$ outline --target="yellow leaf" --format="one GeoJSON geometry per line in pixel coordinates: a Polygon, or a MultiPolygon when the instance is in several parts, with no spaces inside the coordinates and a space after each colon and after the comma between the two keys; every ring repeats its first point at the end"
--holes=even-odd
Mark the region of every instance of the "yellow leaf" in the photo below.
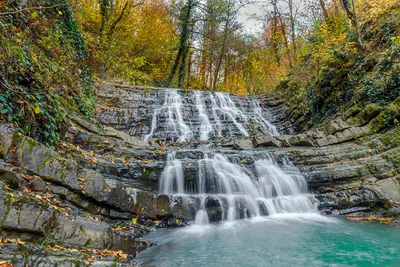
{"type": "Polygon", "coordinates": [[[37,11],[36,11],[31,14],[31,18],[34,19],[37,17],[39,16],[37,15],[39,15],[37,11]]]}
{"type": "Polygon", "coordinates": [[[16,242],[19,244],[24,245],[27,243],[22,241],[21,242],[20,238],[17,238],[16,242]]]}
{"type": "Polygon", "coordinates": [[[126,254],[121,254],[121,258],[124,259],[125,259],[129,256],[126,254]]]}
{"type": "Polygon", "coordinates": [[[38,114],[41,112],[39,107],[35,107],[34,111],[37,115],[38,114]]]}
{"type": "Polygon", "coordinates": [[[42,200],[42,197],[39,195],[35,195],[35,196],[37,199],[42,200]]]}
{"type": "Polygon", "coordinates": [[[60,15],[64,14],[60,11],[58,11],[58,14],[60,15]]]}
{"type": "Polygon", "coordinates": [[[135,218],[133,218],[132,221],[133,224],[137,224],[137,219],[135,218]]]}

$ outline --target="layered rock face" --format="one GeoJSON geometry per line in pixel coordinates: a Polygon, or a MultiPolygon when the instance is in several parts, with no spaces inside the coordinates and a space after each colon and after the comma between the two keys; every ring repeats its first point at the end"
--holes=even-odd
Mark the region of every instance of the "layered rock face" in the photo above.
{"type": "MultiPolygon", "coordinates": [[[[221,150],[229,154],[228,150],[241,150],[231,160],[248,169],[254,169],[254,166],[247,166],[243,162],[245,158],[252,162],[258,158],[253,156],[260,150],[277,157],[285,156],[291,159],[299,168],[308,182],[311,193],[314,193],[319,201],[319,209],[328,214],[347,214],[360,211],[372,211],[384,207],[389,207],[391,203],[398,202],[399,195],[398,188],[398,149],[396,145],[383,143],[381,139],[385,139],[392,134],[398,138],[397,129],[386,129],[382,121],[383,112],[372,105],[363,109],[353,108],[328,120],[321,125],[301,134],[296,134],[296,122],[292,119],[293,112],[280,101],[271,97],[263,98],[229,96],[233,105],[222,104],[227,98],[218,98],[217,94],[188,91],[177,92],[181,95],[179,100],[171,102],[167,90],[131,88],[123,85],[108,85],[109,92],[113,92],[115,86],[124,88],[125,92],[121,95],[104,94],[103,98],[109,104],[100,108],[99,119],[106,124],[131,133],[151,142],[168,143],[170,148],[178,145],[174,141],[181,143],[178,157],[181,161],[186,186],[196,187],[199,170],[198,160],[206,157],[208,150],[221,150]],[[171,131],[168,127],[168,120],[172,118],[179,122],[179,116],[168,114],[171,106],[181,109],[183,114],[181,122],[188,126],[181,131],[177,130],[171,135],[171,131]],[[208,141],[201,137],[202,130],[207,129],[202,118],[203,112],[208,117],[209,131],[208,141]],[[205,143],[209,146],[196,151],[191,150],[205,143]],[[187,140],[180,140],[180,133],[192,133],[185,136],[187,140]],[[150,106],[149,112],[137,112],[146,106],[150,106]],[[218,137],[218,129],[222,129],[224,139],[218,137]],[[232,114],[235,120],[228,116],[224,116],[224,112],[232,114]],[[269,126],[263,128],[260,121],[269,126]],[[203,108],[199,107],[199,97],[203,108]],[[120,103],[116,108],[114,103],[120,103]],[[276,133],[272,130],[275,125],[276,133]],[[238,108],[238,112],[232,106],[238,108]],[[137,125],[141,125],[137,131],[137,125]]],[[[192,208],[191,215],[187,218],[194,219],[193,211],[197,208],[192,208]]],[[[173,200],[183,206],[181,199],[175,200],[173,200]]],[[[191,205],[200,205],[198,201],[191,205]]],[[[185,192],[191,191],[186,187],[185,192]]]]}
{"type": "MultiPolygon", "coordinates": [[[[290,110],[279,99],[243,97],[221,94],[133,87],[128,85],[105,84],[96,107],[98,120],[90,120],[74,114],[69,114],[70,124],[65,140],[55,152],[26,136],[19,135],[11,125],[0,125],[0,218],[1,238],[19,238],[29,253],[25,257],[18,247],[23,245],[8,242],[0,248],[0,258],[10,260],[18,267],[33,262],[32,254],[40,254],[42,258],[50,258],[61,266],[71,266],[72,261],[88,264],[92,258],[84,249],[106,249],[132,255],[150,245],[142,237],[150,226],[179,226],[188,221],[202,223],[272,214],[276,212],[308,212],[317,207],[326,214],[346,214],[394,209],[400,200],[399,171],[399,153],[400,135],[399,128],[387,129],[382,121],[383,112],[372,107],[350,110],[309,131],[297,135],[289,116],[290,110]],[[73,255],[68,252],[54,257],[54,244],[60,244],[64,247],[81,249],[73,255]],[[261,188],[270,188],[271,177],[278,177],[271,190],[261,188]],[[252,187],[252,183],[263,182],[265,187],[252,187]],[[228,183],[221,185],[223,174],[231,176],[225,179],[228,183]],[[48,252],[44,250],[46,244],[53,245],[48,252]]],[[[108,266],[114,265],[115,255],[107,253],[103,265],[108,266]]],[[[132,258],[123,256],[125,263],[132,262],[132,258]]]]}

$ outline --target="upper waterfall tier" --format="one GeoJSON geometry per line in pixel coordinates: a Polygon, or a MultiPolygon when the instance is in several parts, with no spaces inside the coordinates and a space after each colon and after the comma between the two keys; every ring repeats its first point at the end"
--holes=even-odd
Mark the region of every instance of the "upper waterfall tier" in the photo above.
{"type": "Polygon", "coordinates": [[[120,103],[115,103],[116,108],[102,109],[99,115],[102,122],[141,138],[146,141],[156,137],[170,142],[182,142],[196,140],[205,141],[218,138],[248,137],[258,133],[269,133],[273,135],[279,135],[277,128],[271,122],[274,118],[264,106],[254,97],[232,95],[219,92],[208,92],[171,89],[152,89],[148,90],[133,91],[128,94],[119,96],[120,103]]]}

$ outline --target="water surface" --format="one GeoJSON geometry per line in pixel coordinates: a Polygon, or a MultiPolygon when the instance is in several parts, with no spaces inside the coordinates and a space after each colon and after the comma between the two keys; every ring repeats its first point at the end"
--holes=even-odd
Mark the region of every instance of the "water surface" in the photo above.
{"type": "Polygon", "coordinates": [[[375,223],[364,224],[359,222],[353,222],[342,219],[325,217],[317,214],[280,214],[272,216],[224,223],[215,225],[201,226],[196,225],[174,230],[156,230],[147,237],[147,239],[160,245],[138,254],[138,260],[142,261],[144,266],[290,266],[400,266],[400,227],[383,225],[375,223]]]}

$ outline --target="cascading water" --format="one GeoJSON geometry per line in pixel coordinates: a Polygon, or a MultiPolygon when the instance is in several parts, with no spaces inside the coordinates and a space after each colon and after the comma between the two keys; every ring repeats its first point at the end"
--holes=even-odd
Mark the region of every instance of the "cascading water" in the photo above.
{"type": "Polygon", "coordinates": [[[144,140],[148,141],[152,138],[160,138],[167,141],[178,142],[185,142],[195,140],[205,141],[221,137],[249,137],[251,133],[250,125],[256,126],[258,133],[269,133],[273,135],[279,135],[276,127],[269,122],[265,116],[258,100],[244,98],[240,99],[235,96],[219,92],[215,93],[211,92],[193,91],[180,91],[176,89],[164,89],[164,102],[161,107],[155,108],[152,113],[152,118],[149,133],[144,136],[144,140]],[[242,103],[239,106],[236,102],[242,103]]]}
{"type": "Polygon", "coordinates": [[[197,161],[197,171],[196,175],[197,183],[194,187],[185,184],[185,192],[177,190],[178,180],[182,184],[182,179],[185,175],[183,168],[185,159],[177,160],[174,153],[169,155],[166,169],[161,179],[160,193],[185,199],[196,198],[200,204],[196,207],[195,224],[204,224],[209,222],[208,213],[213,215],[212,221],[234,220],[265,215],[273,215],[281,213],[308,213],[317,211],[316,201],[312,195],[307,194],[307,184],[304,178],[296,168],[286,161],[282,161],[283,166],[278,166],[277,161],[267,154],[261,154],[257,152],[248,152],[247,157],[251,158],[252,164],[239,162],[237,158],[219,153],[210,152],[204,152],[204,157],[197,161]]]}
{"type": "Polygon", "coordinates": [[[288,213],[308,213],[317,211],[316,201],[314,197],[308,194],[307,184],[304,178],[297,169],[286,160],[284,155],[280,155],[280,160],[275,159],[276,154],[257,151],[231,151],[227,150],[215,151],[211,149],[215,137],[233,137],[239,135],[243,137],[248,137],[252,134],[250,124],[263,133],[279,135],[278,129],[263,116],[266,111],[262,109],[260,103],[255,99],[236,100],[231,96],[225,93],[203,93],[199,91],[187,91],[182,97],[177,89],[168,89],[165,93],[165,102],[160,108],[155,109],[150,132],[144,139],[148,140],[155,135],[177,142],[187,142],[193,140],[200,140],[209,143],[200,146],[196,149],[183,149],[169,153],[166,165],[159,182],[159,194],[168,196],[171,200],[171,208],[179,202],[184,207],[187,217],[197,225],[205,225],[211,222],[230,221],[246,218],[288,213]]]}
{"type": "Polygon", "coordinates": [[[204,105],[201,92],[199,91],[195,91],[196,101],[196,106],[198,110],[200,122],[201,122],[200,131],[201,135],[200,136],[200,140],[208,140],[210,132],[212,132],[213,128],[207,115],[205,111],[204,105]]]}
{"type": "Polygon", "coordinates": [[[162,107],[155,110],[152,121],[151,130],[149,134],[145,136],[144,140],[147,141],[152,137],[157,126],[157,116],[167,114],[166,124],[166,128],[164,132],[167,138],[171,138],[180,142],[191,140],[193,136],[193,132],[183,119],[182,110],[182,101],[181,96],[178,91],[173,89],[170,89],[166,91],[165,101],[162,107]]]}

